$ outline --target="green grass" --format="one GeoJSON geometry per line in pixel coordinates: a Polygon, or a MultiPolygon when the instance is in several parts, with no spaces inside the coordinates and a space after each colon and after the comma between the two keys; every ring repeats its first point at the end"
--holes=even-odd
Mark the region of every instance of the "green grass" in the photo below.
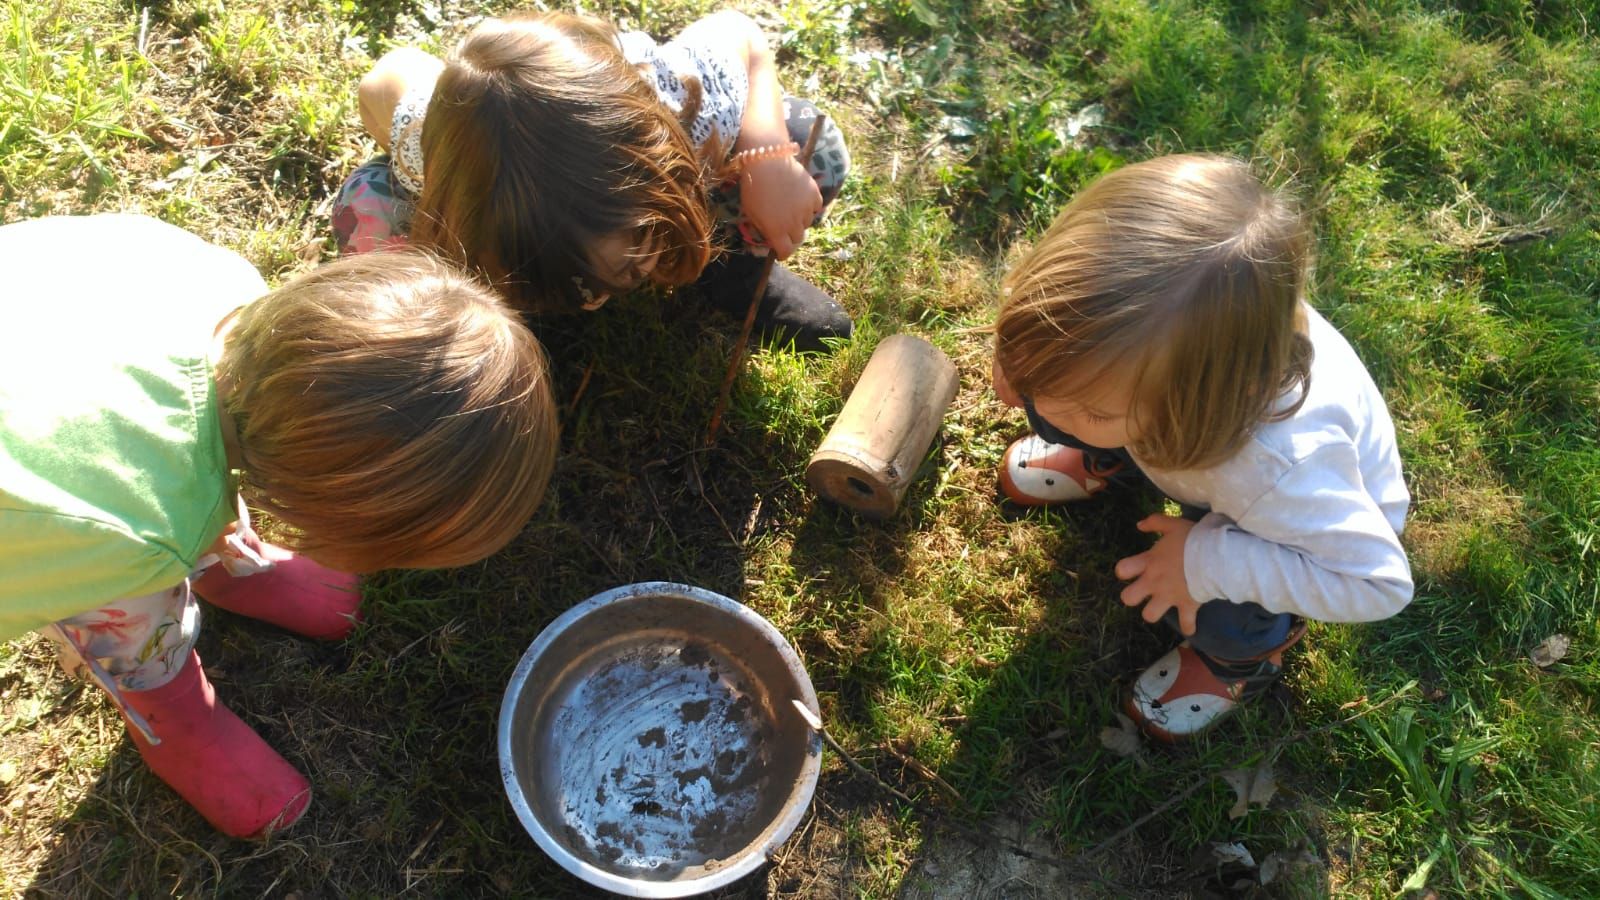
{"type": "MultiPolygon", "coordinates": [[[[143,769],[105,700],[57,674],[43,641],[25,638],[0,648],[0,891],[51,896],[205,894],[585,896],[519,829],[499,789],[492,739],[501,688],[521,652],[550,618],[581,598],[626,581],[687,580],[742,599],[784,629],[807,662],[832,732],[882,778],[921,798],[905,809],[830,758],[808,826],[751,895],[884,897],[930,879],[918,868],[949,823],[1021,819],[1065,856],[1093,847],[1194,783],[1203,785],[1097,860],[1105,876],[1157,893],[1201,891],[1193,853],[1239,840],[1259,859],[1305,850],[1321,861],[1280,893],[1391,896],[1423,885],[1444,895],[1594,896],[1600,847],[1600,565],[1595,554],[1600,517],[1600,218],[1600,60],[1583,3],[1367,3],[897,0],[746,3],[775,37],[790,88],[822,99],[850,137],[857,172],[796,265],[847,303],[861,334],[831,358],[760,353],[749,362],[717,450],[695,454],[734,330],[687,298],[641,294],[577,321],[541,324],[565,399],[594,371],[567,422],[551,498],[519,541],[492,561],[448,573],[387,573],[368,584],[370,624],[342,645],[316,646],[217,612],[199,646],[226,700],[313,778],[319,797],[304,825],[261,847],[220,839],[143,769]],[[1314,300],[1367,360],[1393,410],[1415,503],[1406,537],[1419,587],[1414,604],[1386,623],[1314,627],[1280,690],[1198,744],[1121,760],[1099,746],[1122,683],[1170,642],[1115,602],[1111,564],[1143,545],[1131,523],[1161,499],[1123,496],[1067,510],[1018,514],[995,503],[994,465],[1023,426],[987,393],[987,324],[1007,260],[1083,183],[1123,163],[1190,148],[1241,154],[1304,198],[1319,234],[1314,300]],[[902,330],[927,336],[958,361],[963,384],[940,439],[895,520],[868,524],[812,498],[801,473],[879,337],[902,330]],[[1268,807],[1230,821],[1231,792],[1215,775],[1272,749],[1282,790],[1268,807]],[[1573,636],[1569,658],[1539,671],[1525,653],[1555,631],[1573,636]],[[946,798],[894,754],[912,756],[960,792],[946,798]],[[1386,707],[1341,726],[1361,700],[1386,707]]],[[[153,6],[141,54],[139,9],[106,0],[0,3],[0,221],[111,209],[146,210],[242,251],[276,281],[327,258],[329,196],[371,149],[357,125],[352,88],[371,57],[394,41],[448,47],[477,4],[177,0],[153,6]]],[[[671,2],[589,6],[665,35],[714,5],[671,2]]]]}

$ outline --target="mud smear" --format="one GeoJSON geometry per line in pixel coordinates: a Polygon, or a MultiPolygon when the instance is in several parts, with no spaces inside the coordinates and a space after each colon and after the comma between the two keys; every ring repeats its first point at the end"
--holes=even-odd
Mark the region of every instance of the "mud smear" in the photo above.
{"type": "Polygon", "coordinates": [[[785,731],[773,717],[762,684],[740,659],[702,641],[678,638],[610,657],[580,680],[552,715],[550,731],[563,737],[547,745],[546,777],[559,782],[563,839],[577,857],[613,874],[650,881],[672,880],[697,868],[708,871],[731,864],[763,833],[788,796],[789,784],[784,775],[804,757],[810,732],[785,731]]]}

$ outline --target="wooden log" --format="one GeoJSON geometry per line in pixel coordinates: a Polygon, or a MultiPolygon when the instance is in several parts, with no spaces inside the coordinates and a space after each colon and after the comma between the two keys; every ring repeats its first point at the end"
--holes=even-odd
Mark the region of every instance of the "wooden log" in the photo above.
{"type": "Polygon", "coordinates": [[[885,519],[896,511],[958,389],[956,366],[936,347],[911,335],[894,335],[884,339],[875,350],[839,416],[809,462],[806,475],[809,485],[824,497],[870,518],[885,519]]]}

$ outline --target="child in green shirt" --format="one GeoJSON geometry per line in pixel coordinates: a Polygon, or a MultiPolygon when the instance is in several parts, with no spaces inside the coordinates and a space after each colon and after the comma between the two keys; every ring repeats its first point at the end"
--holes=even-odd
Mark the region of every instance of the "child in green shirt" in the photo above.
{"type": "Polygon", "coordinates": [[[10,301],[0,311],[0,331],[12,337],[0,359],[0,640],[38,629],[60,644],[64,666],[87,671],[116,701],[146,762],[220,830],[248,838],[293,824],[310,802],[308,781],[229,710],[218,703],[192,649],[200,616],[194,597],[316,637],[342,638],[353,625],[359,601],[355,573],[390,568],[464,565],[495,552],[517,534],[541,499],[557,452],[555,416],[543,350],[520,320],[489,290],[423,252],[370,253],[324,267],[271,292],[245,259],[176,228],[141,216],[37,219],[0,228],[0,261],[10,301]],[[284,524],[287,548],[265,543],[252,531],[244,500],[284,524]],[[83,248],[94,248],[95,265],[81,266],[83,248]]]}

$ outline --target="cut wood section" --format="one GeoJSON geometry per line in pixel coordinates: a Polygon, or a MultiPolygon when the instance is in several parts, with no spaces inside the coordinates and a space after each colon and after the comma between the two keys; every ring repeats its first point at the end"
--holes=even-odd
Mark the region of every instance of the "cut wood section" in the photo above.
{"type": "Polygon", "coordinates": [[[808,463],[806,480],[822,496],[870,518],[884,519],[895,513],[958,389],[957,369],[944,353],[926,341],[910,335],[893,335],[883,340],[875,350],[837,420],[808,463]]]}

